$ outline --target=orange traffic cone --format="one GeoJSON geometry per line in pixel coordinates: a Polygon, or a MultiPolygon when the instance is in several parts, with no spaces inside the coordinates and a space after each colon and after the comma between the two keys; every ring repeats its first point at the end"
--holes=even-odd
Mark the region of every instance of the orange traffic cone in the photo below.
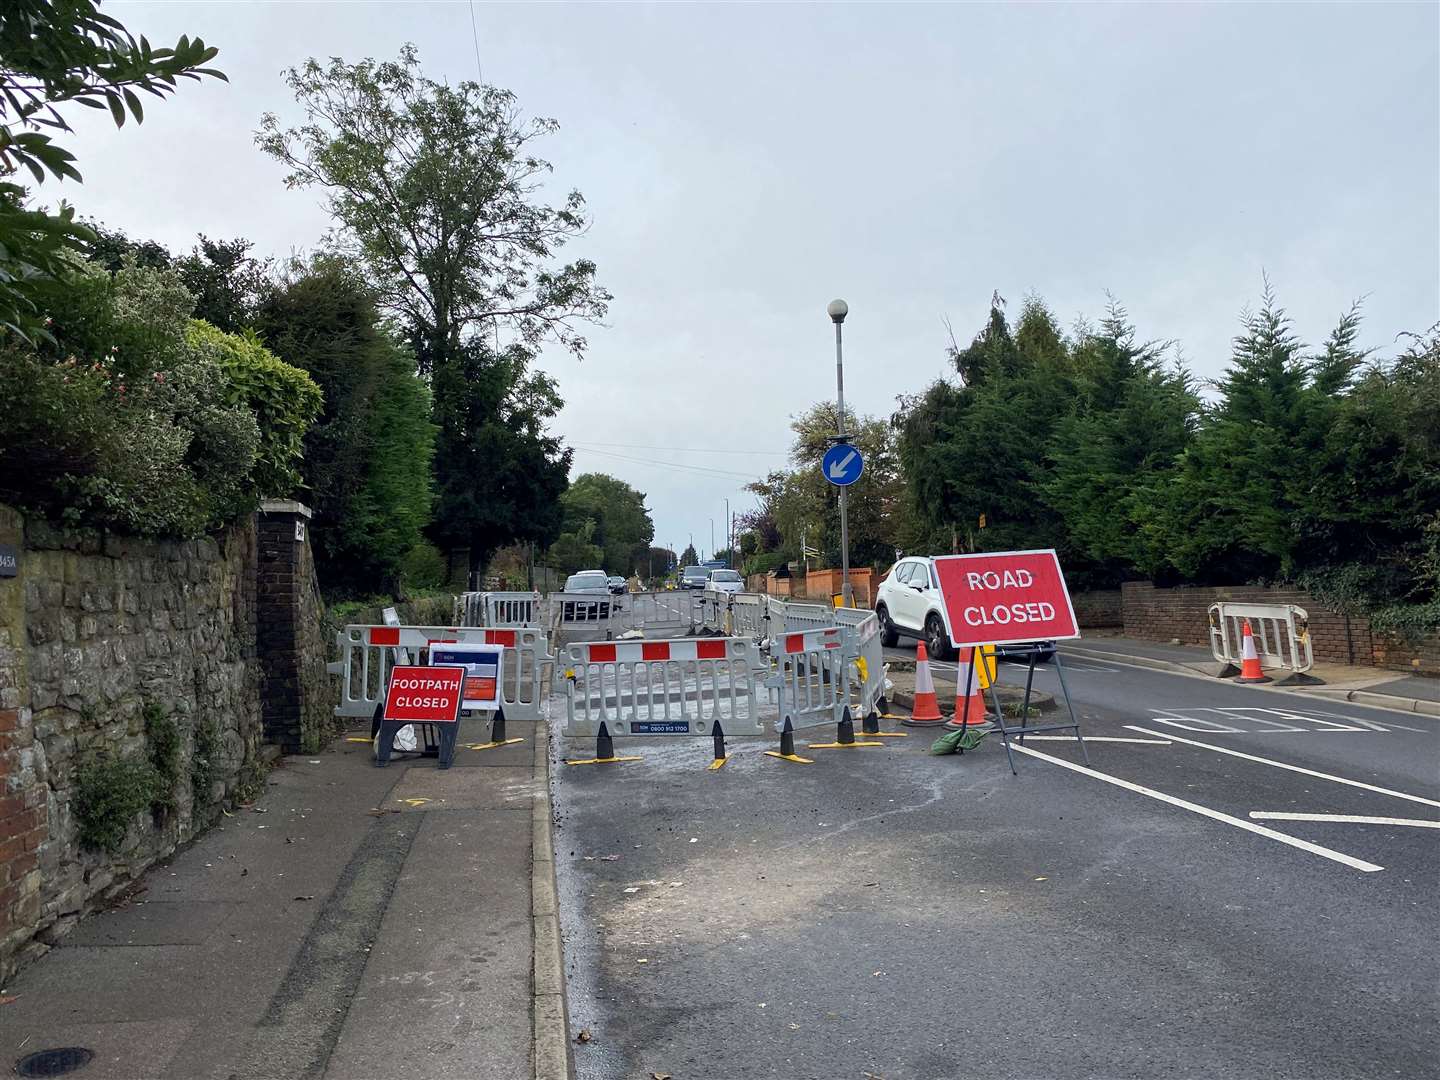
{"type": "Polygon", "coordinates": [[[911,717],[900,720],[903,725],[921,727],[941,725],[945,722],[939,708],[925,645],[922,640],[917,646],[914,696],[911,717]]]}
{"type": "Polygon", "coordinates": [[[1273,680],[1264,675],[1248,619],[1243,621],[1242,661],[1241,672],[1236,681],[1242,683],[1267,683],[1273,680]]]}
{"type": "Polygon", "coordinates": [[[979,685],[979,675],[973,668],[973,647],[966,647],[961,651],[957,665],[956,699],[954,716],[945,726],[951,729],[959,729],[963,727],[975,727],[988,722],[985,703],[979,685]]]}

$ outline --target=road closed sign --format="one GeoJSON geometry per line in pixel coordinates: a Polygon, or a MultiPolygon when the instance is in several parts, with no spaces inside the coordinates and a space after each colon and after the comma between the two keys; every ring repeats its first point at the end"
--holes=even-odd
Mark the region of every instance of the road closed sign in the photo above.
{"type": "Polygon", "coordinates": [[[398,665],[393,668],[387,692],[383,720],[402,723],[453,723],[458,720],[465,676],[465,668],[398,665]]]}
{"type": "Polygon", "coordinates": [[[1065,581],[1054,550],[939,556],[934,561],[953,643],[958,647],[987,644],[1009,644],[1080,637],[1065,581]]]}

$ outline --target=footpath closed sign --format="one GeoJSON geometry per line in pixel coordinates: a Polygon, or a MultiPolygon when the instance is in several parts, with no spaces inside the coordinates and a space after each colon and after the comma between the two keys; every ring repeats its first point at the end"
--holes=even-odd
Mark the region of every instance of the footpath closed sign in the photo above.
{"type": "Polygon", "coordinates": [[[936,557],[935,564],[953,644],[959,647],[987,644],[1010,644],[1080,637],[1078,628],[1057,555],[1053,549],[1047,550],[948,556],[936,557]]]}
{"type": "Polygon", "coordinates": [[[438,667],[407,665],[398,665],[393,668],[387,693],[383,720],[401,723],[456,723],[460,711],[465,672],[462,667],[438,667]]]}

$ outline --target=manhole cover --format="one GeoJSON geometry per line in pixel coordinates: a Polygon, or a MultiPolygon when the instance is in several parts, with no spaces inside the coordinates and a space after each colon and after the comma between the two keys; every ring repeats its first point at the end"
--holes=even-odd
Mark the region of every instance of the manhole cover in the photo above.
{"type": "Polygon", "coordinates": [[[19,1060],[15,1067],[15,1072],[22,1077],[54,1077],[68,1074],[84,1067],[93,1059],[94,1055],[91,1050],[81,1047],[63,1047],[43,1050],[33,1053],[19,1060]]]}

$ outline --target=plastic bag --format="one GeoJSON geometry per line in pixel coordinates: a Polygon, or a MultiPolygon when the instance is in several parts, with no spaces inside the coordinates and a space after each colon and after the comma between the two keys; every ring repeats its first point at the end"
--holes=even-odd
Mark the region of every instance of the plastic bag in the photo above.
{"type": "Polygon", "coordinates": [[[405,725],[396,732],[392,745],[393,751],[412,752],[416,751],[418,744],[416,732],[413,725],[405,725]]]}

